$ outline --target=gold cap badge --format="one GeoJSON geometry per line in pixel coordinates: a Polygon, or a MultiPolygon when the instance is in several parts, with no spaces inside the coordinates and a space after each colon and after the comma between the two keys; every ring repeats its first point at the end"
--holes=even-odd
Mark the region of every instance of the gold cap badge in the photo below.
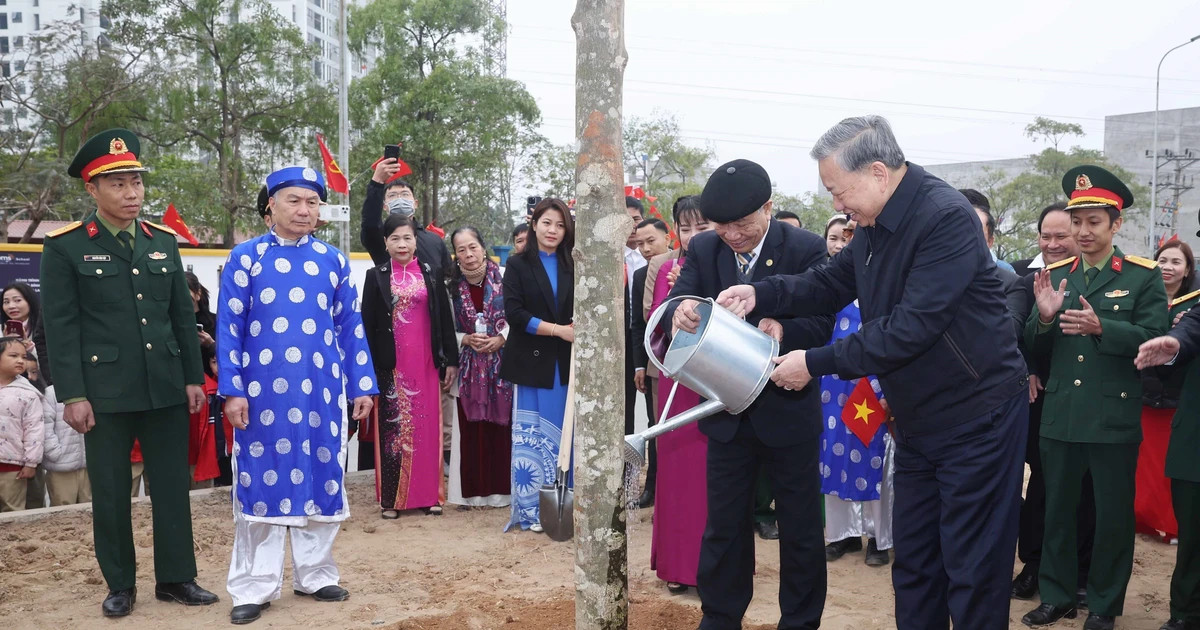
{"type": "Polygon", "coordinates": [[[111,139],[109,147],[109,153],[115,155],[122,154],[128,152],[125,142],[120,137],[111,139]]]}
{"type": "Polygon", "coordinates": [[[1076,180],[1076,190],[1087,190],[1093,187],[1092,183],[1089,177],[1085,174],[1080,174],[1076,180]]]}

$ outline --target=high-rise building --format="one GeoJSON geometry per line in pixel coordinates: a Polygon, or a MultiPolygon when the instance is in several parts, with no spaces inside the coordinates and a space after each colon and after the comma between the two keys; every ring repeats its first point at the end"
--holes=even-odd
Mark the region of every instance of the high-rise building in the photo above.
{"type": "MultiPolygon", "coordinates": [[[[91,45],[104,34],[105,26],[99,12],[100,0],[0,0],[0,75],[4,80],[0,84],[6,92],[11,89],[13,94],[0,93],[0,101],[6,100],[5,95],[14,98],[24,96],[29,89],[27,67],[39,63],[40,57],[35,37],[52,24],[64,21],[83,25],[81,45],[91,45]]],[[[15,108],[5,107],[6,116],[12,116],[15,108]]]]}

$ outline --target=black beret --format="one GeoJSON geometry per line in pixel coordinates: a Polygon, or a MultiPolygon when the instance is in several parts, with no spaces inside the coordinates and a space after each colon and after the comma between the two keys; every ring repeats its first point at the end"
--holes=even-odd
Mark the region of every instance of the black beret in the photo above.
{"type": "Polygon", "coordinates": [[[715,170],[709,178],[700,197],[700,209],[703,216],[708,220],[719,223],[729,223],[745,217],[758,210],[770,199],[772,190],[770,178],[765,169],[756,163],[742,158],[722,165],[715,170]]]}

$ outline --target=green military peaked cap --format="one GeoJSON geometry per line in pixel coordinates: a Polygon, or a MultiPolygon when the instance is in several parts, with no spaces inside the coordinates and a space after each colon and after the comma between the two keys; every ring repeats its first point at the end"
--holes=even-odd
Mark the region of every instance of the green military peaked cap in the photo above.
{"type": "Polygon", "coordinates": [[[1102,167],[1093,165],[1081,165],[1068,170],[1063,177],[1062,184],[1064,192],[1069,197],[1068,210],[1083,208],[1114,208],[1121,211],[1133,205],[1134,201],[1131,191],[1120,179],[1102,167]]]}
{"type": "Polygon", "coordinates": [[[114,128],[99,133],[91,137],[78,149],[68,170],[68,176],[81,178],[86,182],[99,175],[132,172],[149,172],[139,161],[140,149],[140,141],[133,132],[120,128],[114,128]]]}

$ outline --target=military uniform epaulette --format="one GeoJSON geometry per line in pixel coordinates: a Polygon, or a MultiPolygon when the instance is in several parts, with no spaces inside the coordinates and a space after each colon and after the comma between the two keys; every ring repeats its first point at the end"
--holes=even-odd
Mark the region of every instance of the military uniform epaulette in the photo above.
{"type": "Polygon", "coordinates": [[[1126,261],[1148,269],[1154,269],[1158,266],[1157,262],[1143,257],[1131,255],[1127,255],[1125,258],[1126,261]]]}
{"type": "Polygon", "coordinates": [[[1179,297],[1175,299],[1170,302],[1170,306],[1174,307],[1175,306],[1183,303],[1199,296],[1200,296],[1200,290],[1198,290],[1179,297]]]}
{"type": "Polygon", "coordinates": [[[147,221],[142,221],[147,225],[172,235],[179,235],[174,230],[166,226],[147,221]]]}
{"type": "Polygon", "coordinates": [[[1059,268],[1070,264],[1074,262],[1077,258],[1076,256],[1073,256],[1046,266],[1046,270],[1051,270],[1059,268]]]}
{"type": "Polygon", "coordinates": [[[82,226],[82,221],[76,221],[67,225],[48,232],[45,236],[47,238],[54,238],[67,233],[82,226]]]}

